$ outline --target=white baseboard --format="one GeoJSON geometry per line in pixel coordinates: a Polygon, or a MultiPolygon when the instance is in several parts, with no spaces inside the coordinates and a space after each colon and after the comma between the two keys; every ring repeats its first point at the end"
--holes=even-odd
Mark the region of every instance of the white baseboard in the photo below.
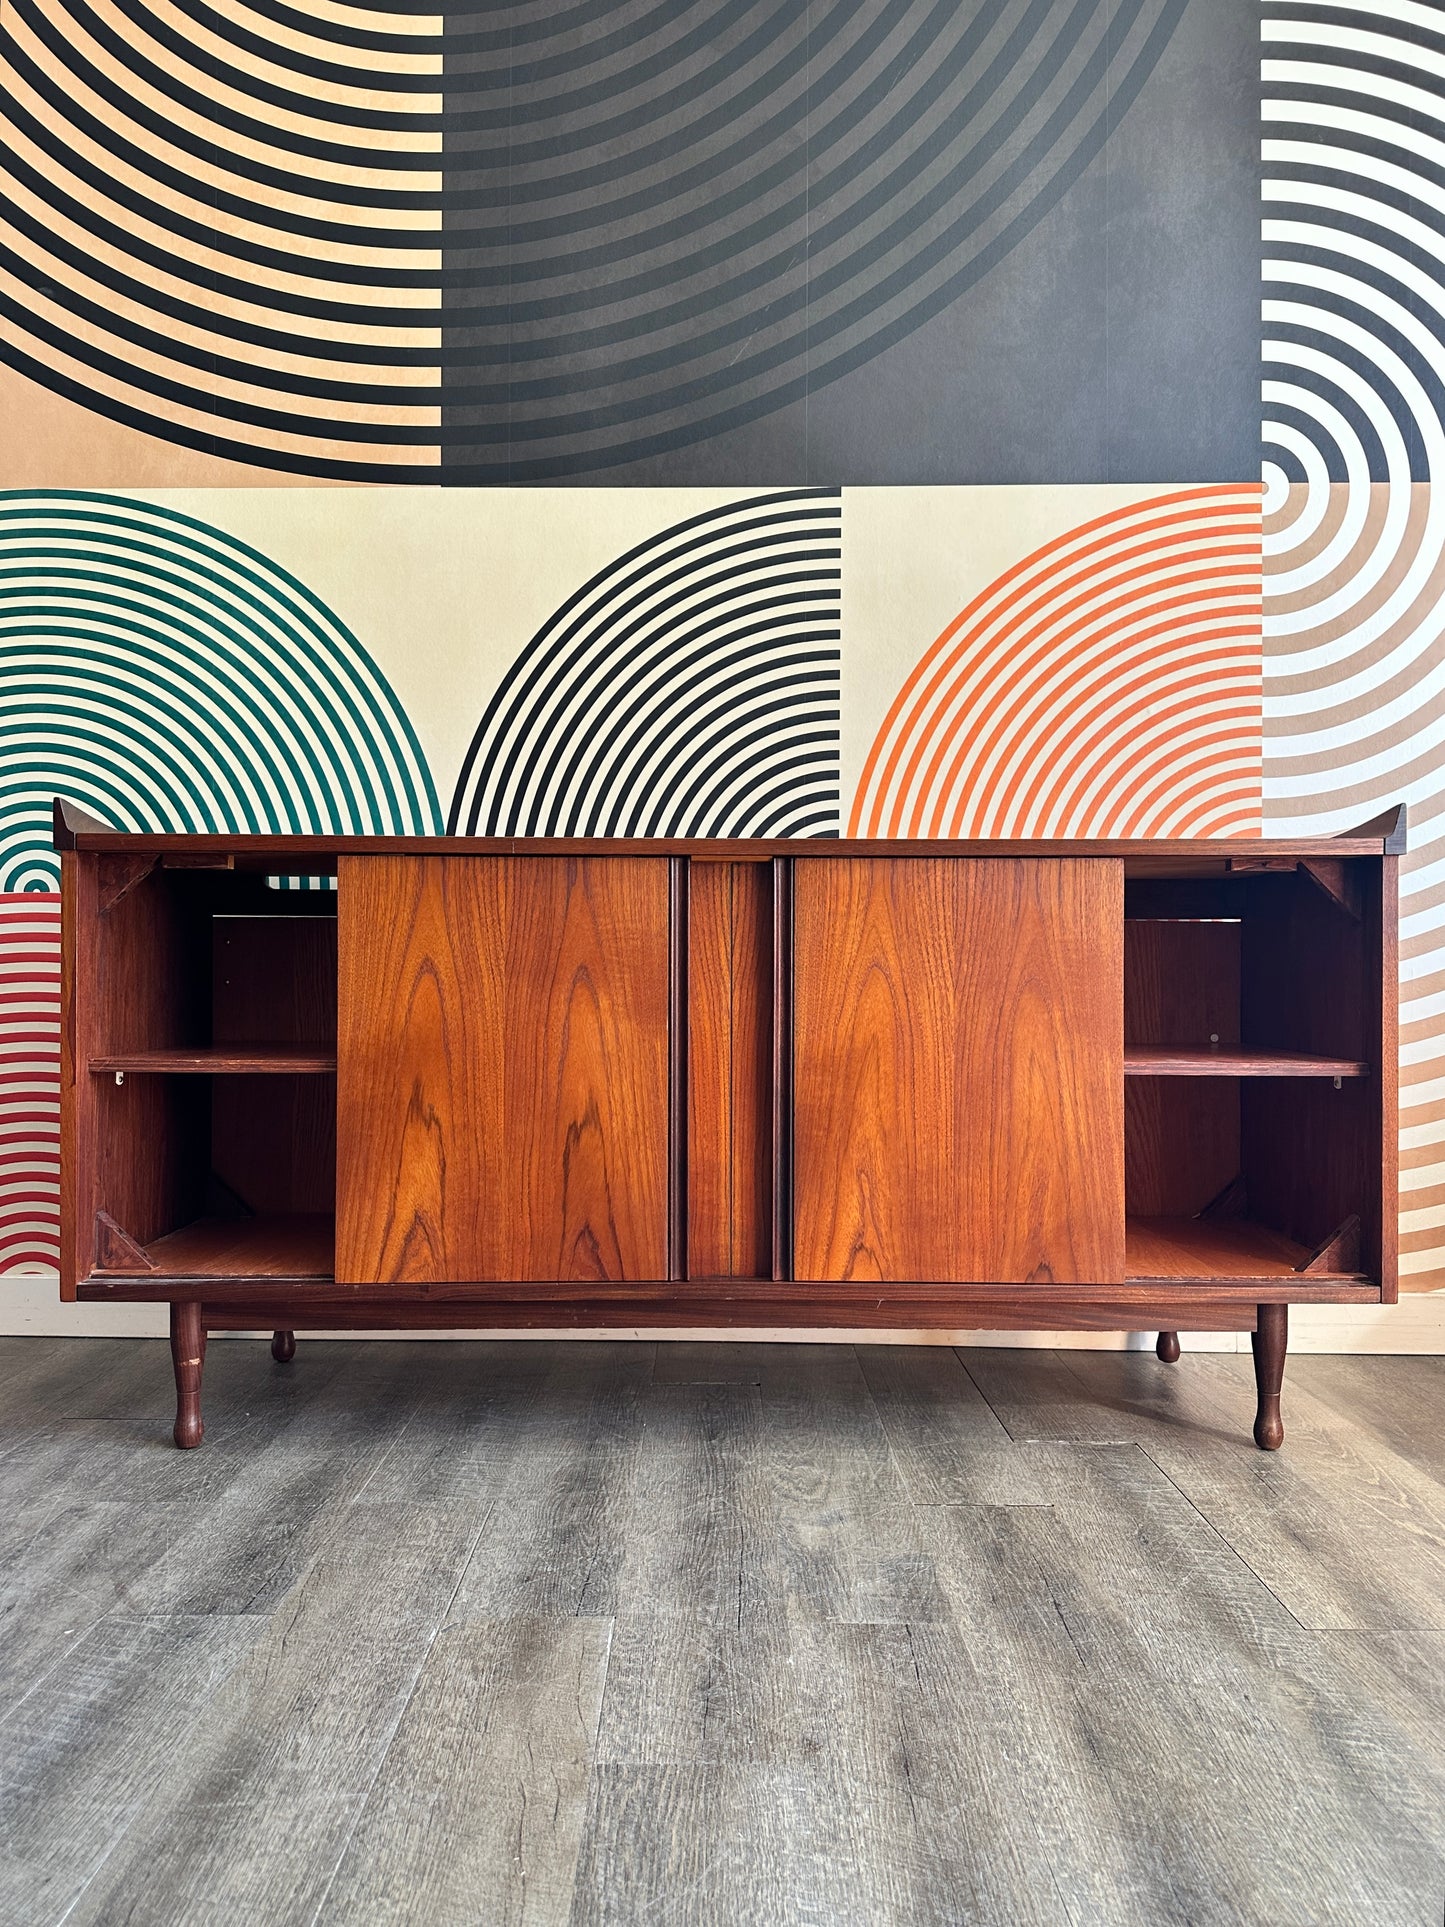
{"type": "MultiPolygon", "coordinates": [[[[1292,1309],[1289,1346],[1295,1352],[1445,1354],[1445,1292],[1408,1294],[1394,1307],[1305,1306],[1292,1309]]],[[[0,1281],[0,1336],[161,1337],[168,1331],[165,1306],[130,1304],[60,1304],[55,1274],[16,1274],[0,1281]]],[[[1140,1349],[1153,1345],[1151,1334],[1106,1332],[940,1332],[880,1331],[869,1334],[869,1341],[1021,1348],[1140,1349]]],[[[650,1339],[662,1335],[649,1329],[607,1328],[592,1332],[499,1331],[344,1332],[328,1336],[422,1339],[585,1337],[650,1339]]],[[[668,1332],[666,1337],[725,1342],[755,1339],[782,1339],[809,1342],[856,1342],[859,1334],[846,1331],[736,1329],[668,1332]]],[[[1248,1348],[1243,1333],[1180,1334],[1184,1348],[1195,1351],[1232,1351],[1248,1348]]]]}

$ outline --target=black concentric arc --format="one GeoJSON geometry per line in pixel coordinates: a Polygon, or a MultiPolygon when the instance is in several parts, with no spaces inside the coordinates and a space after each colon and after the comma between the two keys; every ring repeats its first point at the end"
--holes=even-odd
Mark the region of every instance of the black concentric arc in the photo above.
{"type": "Polygon", "coordinates": [[[835,490],[749,496],[698,514],[657,533],[608,565],[565,601],[514,660],[489,703],[464,760],[447,822],[452,834],[638,836],[834,835],[838,834],[841,592],[841,497],[835,490]]]}

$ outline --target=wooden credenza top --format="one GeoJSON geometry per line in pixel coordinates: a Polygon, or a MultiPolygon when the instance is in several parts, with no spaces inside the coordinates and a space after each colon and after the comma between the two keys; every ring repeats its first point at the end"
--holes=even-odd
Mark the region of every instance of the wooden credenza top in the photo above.
{"type": "Polygon", "coordinates": [[[326,874],[341,857],[377,855],[686,857],[695,862],[762,863],[778,858],[1103,858],[1123,860],[1126,875],[1217,876],[1265,867],[1273,860],[1401,855],[1405,845],[1405,807],[1401,805],[1356,830],[1330,837],[1149,839],[1058,839],[970,840],[809,838],[775,839],[278,835],[228,833],[216,835],[130,833],[97,823],[58,799],[55,806],[55,844],[58,849],[183,857],[201,866],[208,858],[229,859],[238,867],[261,869],[281,863],[326,874]]]}

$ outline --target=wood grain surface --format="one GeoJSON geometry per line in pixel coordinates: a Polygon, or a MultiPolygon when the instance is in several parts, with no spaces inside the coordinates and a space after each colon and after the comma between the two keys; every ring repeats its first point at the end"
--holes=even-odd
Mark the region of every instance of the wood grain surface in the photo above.
{"type": "Polygon", "coordinates": [[[338,1278],[354,1282],[419,1284],[472,1279],[614,1280],[667,1277],[668,877],[665,862],[630,859],[392,857],[342,861],[339,874],[338,1278]]]}
{"type": "Polygon", "coordinates": [[[220,1219],[203,1217],[154,1242],[147,1250],[157,1269],[169,1278],[202,1278],[212,1281],[227,1277],[261,1281],[272,1279],[331,1279],[333,1263],[333,1219],[329,1213],[312,1213],[220,1219]]]}
{"type": "MultiPolygon", "coordinates": [[[[112,1078],[90,1078],[87,1066],[92,1055],[190,1046],[208,1034],[208,931],[175,879],[156,869],[136,876],[125,858],[102,858],[86,914],[84,893],[77,893],[77,907],[88,927],[77,934],[92,974],[88,993],[77,1007],[89,1020],[77,1026],[77,1070],[85,1062],[84,1088],[76,1091],[77,1114],[84,1117],[93,1187],[91,1209],[105,1209],[137,1243],[145,1244],[202,1210],[209,1162],[208,1087],[190,1080],[140,1078],[117,1089],[112,1078]]],[[[86,1218],[86,1200],[80,1199],[77,1215],[86,1218]]]]}
{"type": "Polygon", "coordinates": [[[1399,996],[1400,984],[1399,856],[1387,854],[1380,865],[1378,879],[1368,878],[1362,893],[1374,917],[1366,936],[1366,966],[1368,977],[1367,1034],[1377,1045],[1379,1066],[1370,1121],[1372,1139],[1378,1142],[1381,1174],[1380,1191],[1382,1204],[1373,1256],[1385,1303],[1397,1302],[1399,1289],[1400,1199],[1399,1058],[1400,1048],[1399,996]]]}
{"type": "MultiPolygon", "coordinates": [[[[1237,1046],[1240,1034],[1240,930],[1238,904],[1219,906],[1224,916],[1202,920],[1196,916],[1141,917],[1128,912],[1141,893],[1136,885],[1126,892],[1125,957],[1125,1070],[1140,1050],[1187,1043],[1206,1047],[1213,1036],[1224,1051],[1237,1046]]],[[[1237,1177],[1240,1169],[1240,1105],[1237,1085],[1224,1081],[1198,1084],[1129,1076],[1125,1088],[1126,1186],[1129,1213],[1134,1216],[1188,1216],[1200,1210],[1237,1177]]]]}
{"type": "Polygon", "coordinates": [[[769,866],[748,864],[693,865],[691,875],[688,1036],[689,1056],[688,1269],[692,1277],[766,1277],[771,1269],[771,882],[769,866]]]}
{"type": "Polygon", "coordinates": [[[889,861],[829,857],[795,863],[795,1268],[799,1280],[1108,1283],[1124,1276],[1122,868],[1105,861],[889,861]]]}
{"type": "Polygon", "coordinates": [[[1293,1279],[1310,1257],[1309,1249],[1266,1226],[1241,1218],[1156,1218],[1131,1216],[1127,1222],[1126,1242],[1128,1275],[1132,1279],[1166,1279],[1217,1280],[1267,1278],[1293,1279]]]}
{"type": "Polygon", "coordinates": [[[1314,1078],[1327,1077],[1360,1078],[1369,1075],[1371,1066],[1365,1060],[1331,1057],[1313,1053],[1231,1046],[1205,1047],[1130,1045],[1125,1047],[1124,1072],[1127,1077],[1155,1077],[1222,1078],[1257,1077],[1314,1078]]]}
{"type": "Polygon", "coordinates": [[[229,1075],[275,1073],[298,1074],[322,1074],[336,1070],[335,1049],[292,1044],[218,1045],[109,1053],[90,1059],[91,1074],[132,1073],[140,1075],[229,1075]]]}
{"type": "MultiPolygon", "coordinates": [[[[596,838],[263,834],[255,835],[130,832],[95,824],[76,826],[56,848],[233,859],[237,869],[322,874],[343,855],[586,856],[595,852],[596,838]]],[[[1132,875],[1226,875],[1235,865],[1259,866],[1259,838],[1245,836],[1236,838],[1008,839],[838,839],[837,846],[845,855],[885,859],[1020,856],[1053,858],[1098,857],[1127,861],[1132,875]]],[[[627,841],[640,857],[685,856],[701,861],[768,861],[797,853],[795,838],[638,838],[627,841]]],[[[1333,836],[1270,838],[1273,859],[1279,863],[1303,857],[1380,857],[1403,849],[1398,819],[1388,831],[1375,824],[1333,836]]]]}

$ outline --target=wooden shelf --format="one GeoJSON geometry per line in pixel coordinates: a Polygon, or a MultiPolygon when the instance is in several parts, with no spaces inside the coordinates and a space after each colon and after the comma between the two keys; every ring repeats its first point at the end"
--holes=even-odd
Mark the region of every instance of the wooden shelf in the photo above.
{"type": "Polygon", "coordinates": [[[146,1254],[162,1276],[180,1278],[317,1279],[331,1281],[334,1271],[334,1217],[320,1213],[223,1219],[203,1217],[146,1246],[146,1254]]]}
{"type": "Polygon", "coordinates": [[[337,1062],[335,1048],[281,1044],[223,1044],[193,1049],[176,1048],[117,1053],[90,1059],[91,1074],[321,1074],[336,1072],[337,1062]]]}
{"type": "MultiPolygon", "coordinates": [[[[1313,1285],[1326,1273],[1301,1274],[1311,1255],[1309,1249],[1264,1226],[1245,1218],[1128,1218],[1126,1225],[1126,1276],[1128,1280],[1183,1280],[1278,1279],[1313,1285]]],[[[1353,1278],[1358,1274],[1336,1274],[1353,1278]]]]}
{"type": "Polygon", "coordinates": [[[1360,1078],[1370,1074],[1368,1062],[1290,1052],[1261,1050],[1232,1044],[1216,1046],[1180,1046],[1126,1045],[1124,1053],[1125,1076],[1156,1077],[1236,1077],[1360,1078]]]}

